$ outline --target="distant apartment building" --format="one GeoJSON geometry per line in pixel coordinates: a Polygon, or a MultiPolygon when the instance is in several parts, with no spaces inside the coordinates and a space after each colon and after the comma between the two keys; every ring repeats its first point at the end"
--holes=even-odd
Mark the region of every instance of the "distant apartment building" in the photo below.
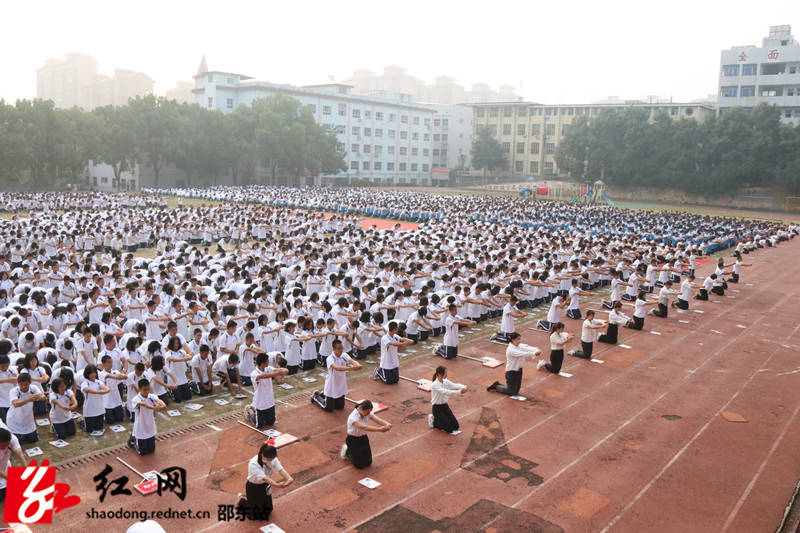
{"type": "Polygon", "coordinates": [[[342,82],[351,85],[354,93],[369,95],[377,95],[385,93],[393,94],[397,93],[409,95],[414,101],[453,105],[461,103],[513,101],[518,99],[513,87],[506,85],[500,86],[497,91],[492,90],[486,83],[475,83],[469,91],[457,83],[454,79],[447,76],[436,77],[433,84],[427,84],[421,80],[407,73],[403,68],[396,66],[386,66],[382,74],[376,74],[367,69],[361,69],[354,71],[352,76],[342,82]]]}
{"type": "Polygon", "coordinates": [[[154,81],[145,74],[126,69],[116,69],[113,77],[97,74],[97,61],[87,54],[69,53],[64,60],[54,59],[47,59],[44,66],[37,69],[37,98],[53,101],[56,107],[61,108],[79,107],[88,110],[107,105],[126,105],[129,98],[152,93],[154,81]]]}
{"type": "Polygon", "coordinates": [[[193,82],[178,81],[175,88],[168,90],[165,95],[167,99],[176,101],[178,103],[195,103],[195,97],[193,92],[194,86],[193,82]]]}
{"type": "Polygon", "coordinates": [[[335,132],[339,141],[344,148],[344,159],[348,170],[320,177],[318,184],[328,184],[337,180],[367,179],[390,184],[430,184],[432,164],[432,125],[435,111],[430,107],[413,103],[407,95],[360,96],[352,94],[350,85],[335,83],[300,87],[255,80],[248,76],[234,73],[208,70],[204,60],[195,78],[194,101],[207,109],[218,109],[227,114],[241,105],[250,106],[254,100],[267,98],[275,94],[283,94],[293,97],[309,109],[317,122],[335,132]]]}
{"type": "Polygon", "coordinates": [[[721,52],[718,98],[717,107],[719,114],[737,105],[749,111],[761,103],[775,104],[780,108],[783,123],[800,124],[800,45],[791,34],[791,25],[770,26],[769,35],[763,38],[761,47],[751,46],[737,46],[721,52]]]}
{"type": "Polygon", "coordinates": [[[470,163],[470,153],[473,135],[473,109],[466,105],[424,104],[434,110],[432,133],[432,177],[434,181],[444,181],[449,179],[451,170],[468,170],[470,163]]]}
{"type": "Polygon", "coordinates": [[[629,107],[641,108],[647,110],[652,120],[658,113],[664,112],[673,119],[692,118],[701,121],[715,113],[714,107],[706,103],[646,103],[638,100],[608,104],[549,105],[517,102],[473,104],[473,133],[483,126],[488,126],[490,131],[501,144],[508,158],[508,170],[511,174],[527,176],[550,176],[560,174],[555,159],[556,148],[565,135],[574,118],[585,116],[590,120],[602,110],[607,109],[620,112],[629,107]]]}

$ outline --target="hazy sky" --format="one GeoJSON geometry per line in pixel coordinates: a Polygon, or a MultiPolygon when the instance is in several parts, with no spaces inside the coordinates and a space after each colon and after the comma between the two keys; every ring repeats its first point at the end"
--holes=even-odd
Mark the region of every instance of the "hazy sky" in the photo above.
{"type": "Polygon", "coordinates": [[[98,58],[100,73],[111,74],[116,67],[140,70],[156,80],[155,93],[162,94],[180,80],[191,81],[204,52],[210,69],[238,72],[268,81],[301,85],[324,82],[330,74],[340,81],[360,67],[380,72],[384,66],[394,64],[428,82],[438,75],[449,75],[466,87],[477,81],[522,87],[521,94],[528,100],[551,104],[588,102],[613,95],[628,99],[656,95],[687,101],[716,92],[720,49],[747,44],[759,45],[771,25],[791,24],[800,39],[800,0],[674,0],[665,2],[575,0],[567,1],[494,0],[490,2],[406,1],[216,1],[195,0],[81,1],[71,2],[44,0],[31,2],[7,1],[0,8],[3,29],[0,36],[0,97],[10,101],[35,95],[35,70],[49,57],[59,57],[76,50],[98,58]]]}

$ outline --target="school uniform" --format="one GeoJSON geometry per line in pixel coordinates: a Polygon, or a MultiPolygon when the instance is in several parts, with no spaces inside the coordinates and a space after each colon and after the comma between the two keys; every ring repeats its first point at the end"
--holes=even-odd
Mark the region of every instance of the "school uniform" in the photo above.
{"type": "MultiPolygon", "coordinates": [[[[12,403],[8,411],[6,424],[11,432],[16,435],[21,443],[33,443],[38,441],[38,435],[34,416],[32,403],[28,403],[16,408],[12,403]]],[[[13,387],[9,394],[10,400],[24,400],[35,394],[43,393],[40,387],[34,384],[30,384],[27,392],[22,392],[18,386],[13,387]]]]}
{"type": "Polygon", "coordinates": [[[331,413],[335,410],[343,410],[345,405],[345,397],[348,391],[347,384],[346,372],[332,369],[333,365],[340,366],[347,366],[352,359],[348,354],[343,352],[339,358],[334,354],[329,355],[326,360],[326,364],[328,370],[322,395],[317,392],[312,397],[312,402],[326,411],[331,413]]]}
{"type": "Polygon", "coordinates": [[[251,406],[255,413],[254,425],[257,427],[272,426],[275,422],[275,405],[272,378],[268,378],[257,380],[256,377],[261,374],[268,373],[272,373],[276,370],[272,366],[268,366],[263,370],[255,369],[251,372],[250,376],[254,389],[254,394],[251,406]]]}
{"type": "Polygon", "coordinates": [[[285,357],[287,364],[286,368],[287,368],[290,375],[296,374],[298,372],[301,365],[301,349],[300,342],[295,340],[299,336],[295,334],[283,331],[282,335],[284,338],[286,348],[285,357]]]}
{"type": "Polygon", "coordinates": [[[370,425],[371,414],[362,417],[357,408],[354,408],[347,420],[346,455],[357,469],[362,469],[372,465],[372,456],[367,431],[356,427],[354,423],[359,422],[365,425],[370,425]]]}
{"type": "Polygon", "coordinates": [[[86,432],[98,431],[103,430],[105,413],[104,395],[85,392],[88,390],[99,390],[102,384],[97,378],[93,381],[86,380],[81,384],[80,389],[84,396],[83,411],[83,422],[86,432]]]}
{"type": "Polygon", "coordinates": [[[273,504],[271,492],[271,486],[266,482],[266,478],[270,477],[275,473],[280,472],[283,468],[277,457],[271,461],[264,463],[263,466],[259,463],[259,456],[255,455],[248,463],[248,470],[246,486],[246,502],[240,502],[240,507],[246,507],[246,512],[241,513],[253,520],[268,521],[270,515],[273,510],[273,504]]]}
{"type": "Polygon", "coordinates": [[[637,298],[635,302],[635,310],[633,314],[633,321],[626,326],[631,329],[639,330],[643,329],[644,321],[646,314],[646,301],[641,299],[637,298]]]}
{"type": "Polygon", "coordinates": [[[679,309],[684,310],[688,310],[691,290],[694,285],[688,278],[681,283],[681,288],[680,293],[675,304],[679,309]]]}
{"type": "Polygon", "coordinates": [[[522,381],[523,369],[525,366],[528,358],[534,359],[537,353],[537,349],[521,342],[517,347],[512,342],[507,346],[506,353],[505,384],[500,384],[496,382],[490,386],[488,390],[493,390],[497,392],[511,396],[518,395],[522,381]]]}
{"type": "MultiPolygon", "coordinates": [[[[12,452],[19,450],[21,448],[19,439],[12,433],[11,439],[7,448],[3,450],[0,450],[0,473],[5,474],[0,477],[0,502],[4,502],[6,493],[8,469],[12,452]]],[[[0,423],[0,427],[6,428],[6,426],[0,423]]]]}
{"type": "Polygon", "coordinates": [[[71,417],[71,412],[66,410],[54,403],[57,399],[61,404],[69,406],[74,395],[71,389],[65,389],[64,394],[59,394],[51,390],[49,397],[51,405],[49,417],[56,434],[59,439],[63,439],[76,434],[76,427],[74,421],[71,417]]]}
{"type": "Polygon", "coordinates": [[[592,359],[593,345],[597,336],[597,329],[590,327],[599,324],[596,320],[586,318],[583,322],[581,336],[581,350],[574,350],[570,352],[570,355],[577,357],[588,359],[592,359]]]}
{"type": "Polygon", "coordinates": [[[123,405],[118,385],[121,381],[109,376],[118,376],[122,374],[118,371],[113,369],[110,371],[101,370],[98,374],[98,380],[109,388],[109,393],[102,395],[103,402],[105,410],[105,419],[106,423],[111,424],[122,422],[124,418],[123,405]]]}
{"type": "MultiPolygon", "coordinates": [[[[5,424],[6,422],[7,415],[10,405],[10,393],[12,389],[16,387],[15,381],[14,383],[0,383],[0,418],[5,424]]],[[[5,379],[16,378],[17,374],[17,370],[15,366],[9,364],[9,368],[5,371],[0,371],[0,379],[5,379]]]]}
{"type": "Polygon", "coordinates": [[[581,318],[581,312],[579,306],[579,296],[580,288],[574,287],[569,290],[570,303],[566,313],[567,318],[576,319],[576,320],[581,318]]]}
{"type": "Polygon", "coordinates": [[[140,393],[135,396],[131,402],[133,407],[134,415],[133,431],[131,437],[132,443],[139,455],[152,454],[155,450],[155,438],[156,434],[155,411],[140,405],[145,403],[151,406],[156,406],[158,397],[155,394],[151,393],[144,397],[140,393]]]}
{"type": "Polygon", "coordinates": [[[457,357],[458,353],[459,335],[458,337],[459,327],[458,321],[462,319],[459,315],[453,316],[448,314],[445,319],[445,333],[442,345],[436,350],[435,354],[446,359],[452,359],[457,357]]]}
{"type": "Polygon", "coordinates": [[[391,342],[398,342],[397,336],[386,333],[381,339],[381,355],[379,367],[375,370],[375,376],[387,384],[396,384],[399,380],[399,368],[398,347],[390,345],[391,342]]]}
{"type": "Polygon", "coordinates": [[[508,302],[503,306],[500,331],[491,338],[492,341],[508,344],[508,334],[515,332],[514,314],[518,313],[518,308],[509,302],[508,302]]]}
{"type": "Polygon", "coordinates": [[[450,395],[460,394],[465,387],[464,385],[455,383],[447,379],[441,380],[437,378],[433,381],[431,391],[431,398],[433,422],[433,427],[451,433],[459,429],[459,425],[448,404],[448,399],[450,395]]]}
{"type": "Polygon", "coordinates": [[[206,396],[212,394],[213,390],[212,380],[211,382],[212,361],[209,354],[204,360],[199,353],[196,353],[190,361],[190,365],[194,383],[193,392],[200,396],[206,396]],[[203,388],[201,384],[207,385],[208,389],[203,388]],[[207,379],[209,381],[203,381],[207,379]]]}
{"type": "Polygon", "coordinates": [[[670,295],[675,295],[679,293],[673,290],[666,287],[662,287],[659,292],[658,309],[651,310],[651,314],[665,319],[668,315],[668,300],[670,295]]]}

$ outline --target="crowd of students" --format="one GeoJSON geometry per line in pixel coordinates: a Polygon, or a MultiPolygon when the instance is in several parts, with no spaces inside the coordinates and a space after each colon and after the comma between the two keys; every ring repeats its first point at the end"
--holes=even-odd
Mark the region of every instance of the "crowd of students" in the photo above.
{"type": "MultiPolygon", "coordinates": [[[[344,408],[347,372],[361,369],[360,360],[381,353],[375,377],[391,384],[399,379],[397,349],[435,337],[443,338],[437,354],[447,359],[457,356],[458,328],[502,317],[497,342],[508,342],[506,384],[489,387],[500,392],[518,394],[524,360],[538,351],[522,344],[512,325],[525,309],[548,309],[540,328],[551,333],[549,370],[558,374],[570,338],[563,333],[562,309],[569,319],[582,320],[580,300],[607,286],[611,288],[607,323],[586,314],[580,357],[591,357],[592,342],[617,342],[620,325],[641,328],[649,306],[666,317],[670,295],[681,310],[689,307],[696,265],[710,247],[729,244],[736,248],[734,263],[720,262],[698,291],[701,298],[739,277],[743,254],[795,237],[798,226],[739,219],[645,212],[498,197],[471,197],[363,189],[297,189],[254,187],[219,187],[209,189],[146,191],[144,196],[100,193],[1,194],[15,215],[0,221],[0,416],[17,441],[34,443],[40,436],[35,418],[49,415],[50,431],[63,440],[76,433],[75,420],[87,433],[132,419],[131,445],[142,455],[155,450],[155,410],[222,390],[241,399],[243,387],[252,387],[253,399],[245,415],[259,429],[275,423],[273,381],[323,365],[329,371],[325,386],[311,401],[328,412],[344,408]],[[367,213],[421,221],[417,230],[362,228],[361,217],[367,213]],[[225,203],[165,209],[167,195],[225,203]],[[623,304],[635,307],[630,319],[622,311],[623,304]]],[[[373,414],[370,402],[359,403],[348,419],[347,447],[341,452],[359,466],[370,463],[364,441],[367,431],[387,431],[392,425],[373,414]]],[[[466,389],[449,381],[443,366],[434,375],[431,426],[454,432],[459,428],[446,399],[466,389]]],[[[275,459],[267,449],[264,461],[275,459]]]]}

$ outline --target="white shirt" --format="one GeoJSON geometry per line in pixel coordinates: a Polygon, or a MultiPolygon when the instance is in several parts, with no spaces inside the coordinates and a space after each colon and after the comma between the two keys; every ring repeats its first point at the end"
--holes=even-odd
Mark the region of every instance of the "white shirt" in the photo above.
{"type": "Polygon", "coordinates": [[[122,380],[115,379],[108,376],[120,376],[123,374],[119,371],[113,369],[107,373],[104,369],[98,372],[98,379],[110,389],[109,393],[101,395],[105,409],[112,409],[122,405],[122,401],[119,390],[118,384],[122,382],[122,380]]]}
{"type": "Polygon", "coordinates": [[[371,417],[371,413],[363,417],[360,414],[357,408],[354,408],[350,415],[348,416],[347,425],[347,434],[353,436],[363,436],[367,434],[366,431],[356,427],[353,425],[357,422],[360,422],[365,425],[369,425],[371,417]]]}
{"type": "MultiPolygon", "coordinates": [[[[33,414],[33,403],[28,403],[20,407],[15,407],[11,405],[7,414],[7,424],[9,429],[12,433],[26,435],[36,431],[36,425],[33,414]]],[[[30,384],[28,391],[23,393],[17,385],[9,392],[9,400],[24,400],[35,394],[43,393],[41,389],[38,385],[30,384]]]]}
{"type": "Polygon", "coordinates": [[[54,400],[58,400],[63,405],[69,406],[71,402],[71,399],[74,395],[71,389],[66,389],[63,395],[51,391],[49,396],[51,405],[50,414],[50,421],[53,423],[64,423],[70,420],[71,416],[71,413],[58,406],[54,402],[54,400]]]}
{"type": "MultiPolygon", "coordinates": [[[[280,472],[283,468],[277,457],[271,461],[265,462],[263,466],[260,465],[258,461],[258,455],[256,455],[248,462],[248,468],[247,481],[254,484],[262,484],[266,483],[266,479],[272,475],[273,473],[280,472]]],[[[269,486],[267,489],[267,493],[271,492],[269,486]]]]}
{"type": "Polygon", "coordinates": [[[438,405],[447,404],[448,396],[459,394],[462,389],[467,388],[462,384],[457,384],[445,378],[443,381],[437,378],[432,382],[431,397],[431,405],[438,405]]]}
{"type": "Polygon", "coordinates": [[[457,321],[462,319],[459,315],[453,316],[448,314],[445,321],[445,326],[444,345],[450,347],[457,347],[459,343],[458,331],[460,330],[457,321]]]}
{"type": "Polygon", "coordinates": [[[564,346],[559,344],[564,342],[567,338],[567,334],[562,332],[557,333],[550,334],[550,342],[551,350],[563,350],[564,346]]]}
{"type": "Polygon", "coordinates": [[[255,369],[249,374],[253,384],[254,392],[252,403],[253,408],[260,410],[265,410],[275,406],[272,382],[272,378],[268,378],[256,380],[256,377],[261,374],[275,372],[275,369],[268,365],[263,371],[255,369]]]}
{"type": "Polygon", "coordinates": [[[594,320],[585,319],[583,322],[581,338],[582,342],[592,343],[596,340],[599,329],[593,328],[589,326],[599,326],[598,321],[594,320]]]}
{"type": "MultiPolygon", "coordinates": [[[[20,445],[16,436],[12,434],[9,446],[5,449],[0,451],[0,471],[5,475],[7,475],[11,456],[12,452],[20,449],[20,445]]],[[[6,477],[0,477],[0,489],[6,488],[7,482],[6,477]]],[[[0,428],[5,428],[6,426],[0,420],[0,428]]]]}
{"type": "Polygon", "coordinates": [[[387,333],[381,339],[381,350],[380,367],[386,369],[393,369],[399,367],[398,348],[399,347],[390,345],[391,342],[397,342],[397,337],[387,333]]]}
{"type": "Polygon", "coordinates": [[[152,406],[156,406],[158,398],[155,394],[151,393],[145,398],[140,394],[136,395],[131,402],[135,416],[134,421],[132,434],[135,439],[147,439],[156,436],[155,411],[141,406],[142,402],[152,406]]]}
{"type": "Polygon", "coordinates": [[[96,390],[100,390],[101,382],[97,379],[90,381],[87,379],[82,384],[80,388],[85,397],[83,408],[83,413],[84,417],[91,417],[105,414],[104,398],[105,394],[95,394],[85,392],[89,389],[96,390]]]}
{"type": "Polygon", "coordinates": [[[347,366],[351,359],[349,355],[343,352],[340,358],[333,354],[329,355],[326,360],[328,371],[328,375],[325,380],[324,393],[326,397],[337,398],[347,395],[347,385],[346,372],[331,369],[333,365],[342,366],[347,366]]]}
{"type": "Polygon", "coordinates": [[[513,343],[509,343],[506,352],[506,371],[515,371],[524,367],[526,363],[526,358],[535,359],[536,355],[539,351],[539,349],[523,343],[521,343],[516,347],[513,343]]]}
{"type": "Polygon", "coordinates": [[[193,380],[199,383],[201,382],[205,382],[204,379],[210,379],[210,367],[213,363],[209,355],[204,360],[198,352],[191,360],[190,364],[192,371],[193,380]]]}
{"type": "Polygon", "coordinates": [[[502,317],[501,326],[500,330],[504,333],[510,333],[515,332],[515,326],[513,314],[517,313],[518,309],[509,302],[504,305],[502,317]]]}
{"type": "MultiPolygon", "coordinates": [[[[9,394],[12,389],[16,387],[16,383],[0,383],[0,407],[9,407],[10,405],[9,394]]],[[[16,378],[17,374],[16,367],[9,365],[9,368],[5,371],[0,371],[0,379],[16,378]]]]}

